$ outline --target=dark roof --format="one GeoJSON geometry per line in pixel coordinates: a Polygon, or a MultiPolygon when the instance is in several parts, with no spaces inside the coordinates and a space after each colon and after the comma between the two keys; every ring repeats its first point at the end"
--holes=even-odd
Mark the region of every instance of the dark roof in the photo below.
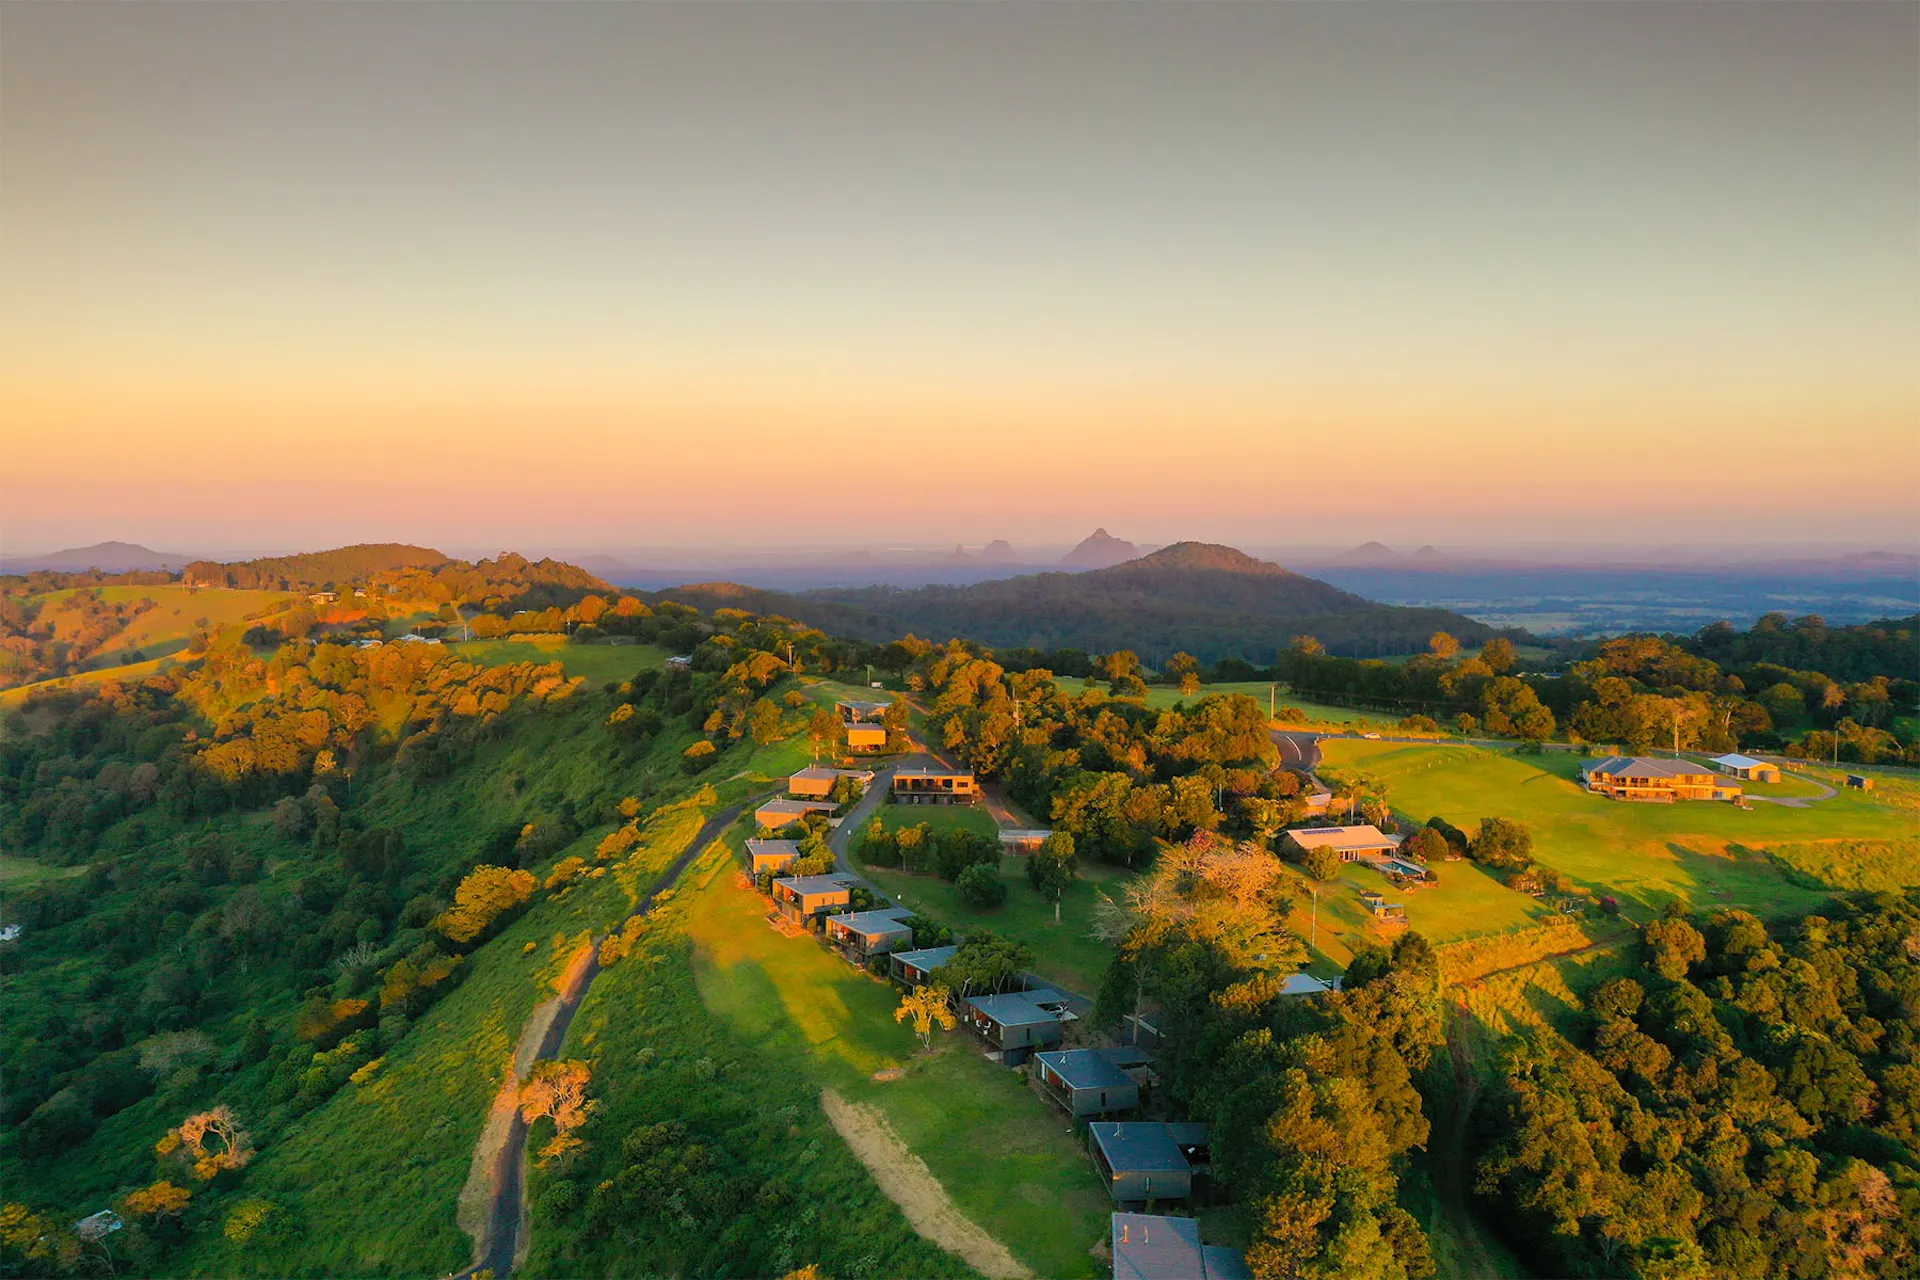
{"type": "Polygon", "coordinates": [[[794,894],[808,895],[847,890],[853,882],[852,876],[824,874],[812,876],[783,878],[773,881],[776,887],[785,885],[794,894]]]}
{"type": "Polygon", "coordinates": [[[1605,760],[1585,766],[1585,773],[1595,775],[1660,778],[1667,777],[1710,775],[1713,771],[1706,766],[1689,761],[1647,757],[1612,757],[1605,760]]]}
{"type": "Polygon", "coordinates": [[[1093,1122],[1089,1128],[1109,1167],[1116,1173],[1189,1173],[1191,1165],[1168,1124],[1149,1122],[1102,1122],[1093,1122]]]}
{"type": "Polygon", "coordinates": [[[943,946],[912,951],[894,953],[893,959],[927,971],[938,968],[956,955],[959,946],[943,946]]]}
{"type": "Polygon", "coordinates": [[[1205,1280],[1253,1280],[1253,1274],[1247,1264],[1243,1253],[1225,1246],[1203,1245],[1201,1249],[1205,1270],[1205,1280]]]}
{"type": "Polygon", "coordinates": [[[1121,1086],[1133,1082],[1105,1051],[1098,1049],[1075,1049],[1035,1054],[1038,1061],[1055,1072],[1072,1089],[1097,1089],[1121,1086]]]}
{"type": "Polygon", "coordinates": [[[1057,1015],[1039,1006],[1036,998],[1057,997],[1057,993],[1036,991],[986,995],[971,997],[968,1002],[972,1007],[994,1022],[1004,1026],[1034,1025],[1058,1020],[1057,1015]]]}
{"type": "Polygon", "coordinates": [[[890,708],[891,703],[864,700],[842,699],[835,704],[837,708],[846,710],[857,716],[875,715],[882,714],[890,708]]]}
{"type": "Polygon", "coordinates": [[[1114,1280],[1204,1280],[1206,1273],[1198,1223],[1193,1219],[1137,1214],[1114,1213],[1111,1222],[1111,1249],[1114,1280]]]}
{"type": "Polygon", "coordinates": [[[836,928],[856,932],[866,936],[871,936],[907,930],[904,919],[913,913],[902,909],[893,908],[859,912],[833,917],[833,923],[836,928]]]}
{"type": "Polygon", "coordinates": [[[791,839],[771,839],[749,838],[745,843],[749,854],[759,856],[798,856],[799,842],[791,839]]]}

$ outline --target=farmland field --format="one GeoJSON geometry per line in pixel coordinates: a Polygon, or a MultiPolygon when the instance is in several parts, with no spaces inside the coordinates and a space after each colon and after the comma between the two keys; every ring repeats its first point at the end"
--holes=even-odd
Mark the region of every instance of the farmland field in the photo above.
{"type": "MultiPolygon", "coordinates": [[[[1394,812],[1417,821],[1438,815],[1469,831],[1486,815],[1521,821],[1533,831],[1536,858],[1596,892],[1615,894],[1633,917],[1642,918],[1676,899],[1698,910],[1731,905],[1766,915],[1812,909],[1844,883],[1815,881],[1811,871],[1794,874],[1766,851],[1774,847],[1851,841],[1893,842],[1895,850],[1915,837],[1915,819],[1890,797],[1847,792],[1800,808],[1758,803],[1749,811],[1724,803],[1630,804],[1588,794],[1572,779],[1581,759],[1567,752],[1525,756],[1489,750],[1340,740],[1323,743],[1327,774],[1364,773],[1384,782],[1394,812]]],[[[1894,880],[1920,884],[1920,858],[1888,857],[1894,880]]],[[[1449,879],[1473,874],[1466,863],[1440,867],[1443,889],[1449,879]]]]}
{"type": "MultiPolygon", "coordinates": [[[[175,585],[147,586],[104,586],[95,589],[106,603],[121,603],[144,598],[154,600],[155,606],[138,616],[122,633],[102,646],[92,667],[114,665],[129,649],[138,649],[147,660],[184,650],[191,633],[203,626],[210,632],[282,610],[298,598],[288,592],[175,585]]],[[[57,636],[63,633],[60,603],[74,594],[71,589],[48,593],[40,621],[51,623],[57,636]]]]}
{"type": "Polygon", "coordinates": [[[648,645],[573,644],[557,634],[502,639],[456,642],[449,646],[458,656],[490,667],[524,662],[540,664],[560,661],[568,676],[583,676],[595,687],[606,682],[630,680],[639,670],[660,668],[668,655],[664,650],[648,645]]]}

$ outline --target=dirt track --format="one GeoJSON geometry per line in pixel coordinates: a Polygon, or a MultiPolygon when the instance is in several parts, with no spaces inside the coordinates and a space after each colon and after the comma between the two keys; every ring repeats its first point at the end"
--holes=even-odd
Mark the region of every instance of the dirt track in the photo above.
{"type": "Polygon", "coordinates": [[[847,1102],[831,1089],[822,1093],[822,1106],[830,1122],[884,1191],[901,1209],[918,1234],[958,1256],[990,1280],[1030,1280],[1033,1274],[1002,1245],[960,1212],[927,1165],[900,1140],[878,1108],[847,1102]]]}
{"type": "MultiPolygon", "coordinates": [[[[526,1254],[525,1153],[527,1126],[517,1107],[518,1084],[537,1060],[557,1054],[573,1018],[599,970],[596,942],[583,947],[571,957],[557,996],[535,1007],[524,1028],[512,1062],[490,1107],[488,1119],[475,1150],[468,1183],[461,1193],[457,1213],[458,1226],[474,1239],[474,1260],[459,1280],[469,1280],[485,1271],[503,1280],[526,1254]]],[[[662,891],[672,886],[683,872],[747,806],[737,804],[707,820],[692,841],[629,915],[646,915],[662,891]]]]}

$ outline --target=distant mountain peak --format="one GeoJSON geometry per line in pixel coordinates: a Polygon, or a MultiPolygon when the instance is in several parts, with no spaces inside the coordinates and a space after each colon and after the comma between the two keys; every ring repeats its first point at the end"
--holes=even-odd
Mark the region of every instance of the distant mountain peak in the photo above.
{"type": "Polygon", "coordinates": [[[1411,559],[1415,561],[1432,563],[1446,560],[1447,556],[1433,545],[1429,544],[1422,546],[1412,553],[1411,559]]]}
{"type": "Polygon", "coordinates": [[[1096,569],[1110,567],[1138,557],[1140,551],[1133,543],[1112,537],[1105,528],[1100,527],[1065,555],[1060,562],[1065,567],[1083,569],[1096,569]]]}
{"type": "Polygon", "coordinates": [[[1289,575],[1289,571],[1280,566],[1254,557],[1233,547],[1195,541],[1181,541],[1116,567],[1128,570],[1159,570],[1202,571],[1257,575],[1289,575]]]}
{"type": "Polygon", "coordinates": [[[1006,539],[996,539],[985,546],[980,555],[981,560],[991,562],[1013,562],[1017,558],[1013,547],[1006,539]]]}
{"type": "Polygon", "coordinates": [[[955,562],[970,562],[975,558],[968,552],[962,544],[957,544],[948,555],[947,560],[955,562]]]}
{"type": "Polygon", "coordinates": [[[1397,552],[1379,541],[1370,541],[1345,553],[1341,558],[1343,562],[1366,564],[1399,564],[1404,558],[1397,552]]]}

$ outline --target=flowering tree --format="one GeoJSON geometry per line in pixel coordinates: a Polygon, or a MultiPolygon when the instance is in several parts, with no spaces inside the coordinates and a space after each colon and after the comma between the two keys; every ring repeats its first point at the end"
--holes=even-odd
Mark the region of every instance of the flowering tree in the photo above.
{"type": "Polygon", "coordinates": [[[958,1022],[948,1003],[948,992],[942,987],[926,984],[905,996],[895,1012],[896,1023],[912,1020],[914,1030],[921,1040],[924,1050],[930,1050],[932,1029],[936,1022],[945,1030],[953,1030],[958,1022]]]}

